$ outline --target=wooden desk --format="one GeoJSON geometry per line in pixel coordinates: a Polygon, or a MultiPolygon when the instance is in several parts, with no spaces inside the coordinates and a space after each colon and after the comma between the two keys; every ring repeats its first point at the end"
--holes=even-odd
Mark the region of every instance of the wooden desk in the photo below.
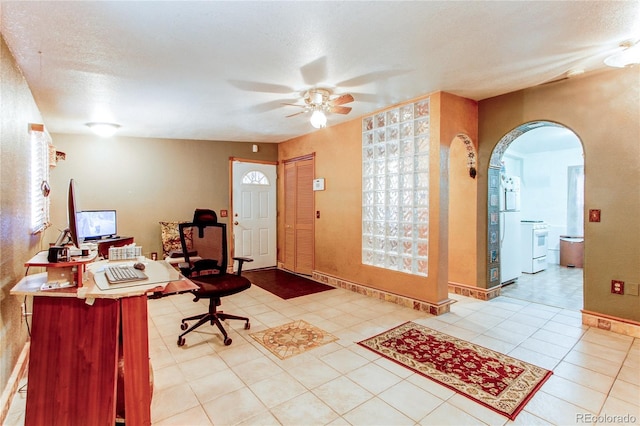
{"type": "Polygon", "coordinates": [[[128,425],[151,425],[151,389],[149,367],[147,304],[148,294],[156,297],[185,292],[198,288],[195,284],[184,278],[151,289],[131,287],[105,292],[98,289],[90,269],[84,287],[41,291],[40,286],[47,281],[47,273],[26,276],[10,291],[13,296],[34,296],[28,374],[28,384],[25,425],[59,424],[64,425],[115,425],[116,416],[118,359],[122,353],[124,367],[123,387],[125,419],[128,425]]]}
{"type": "Polygon", "coordinates": [[[93,251],[87,256],[76,256],[72,257],[67,261],[51,263],[48,259],[48,251],[41,251],[24,264],[25,267],[43,267],[47,268],[47,276],[49,281],[65,277],[67,280],[81,288],[85,281],[84,273],[86,269],[86,264],[93,262],[97,256],[97,252],[93,251]]]}

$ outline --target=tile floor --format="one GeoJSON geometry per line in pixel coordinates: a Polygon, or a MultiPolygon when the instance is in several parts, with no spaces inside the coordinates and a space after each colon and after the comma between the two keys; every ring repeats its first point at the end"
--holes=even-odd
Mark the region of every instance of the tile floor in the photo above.
{"type": "Polygon", "coordinates": [[[501,290],[501,294],[510,297],[573,310],[578,311],[583,308],[583,268],[570,268],[561,266],[557,264],[548,264],[546,270],[533,274],[528,274],[524,273],[512,284],[504,286],[501,290]]]}
{"type": "MultiPolygon", "coordinates": [[[[190,296],[182,295],[149,301],[150,354],[154,371],[154,393],[151,411],[153,425],[496,425],[515,424],[558,425],[596,423],[612,424],[615,416],[629,416],[626,424],[640,423],[640,340],[581,325],[579,311],[500,296],[488,302],[452,295],[457,301],[448,314],[436,317],[339,289],[284,301],[256,286],[246,291],[224,299],[223,306],[227,311],[252,317],[251,330],[244,330],[242,322],[227,321],[234,343],[226,348],[213,327],[204,327],[201,332],[191,333],[184,348],[176,345],[180,318],[206,310],[205,302],[193,303],[190,296]],[[372,353],[354,343],[408,320],[411,320],[555,371],[514,422],[454,392],[372,353]],[[285,360],[279,360],[251,338],[250,333],[297,319],[302,319],[339,337],[337,341],[285,360]]],[[[25,393],[17,393],[6,425],[23,425],[25,393]]]]}

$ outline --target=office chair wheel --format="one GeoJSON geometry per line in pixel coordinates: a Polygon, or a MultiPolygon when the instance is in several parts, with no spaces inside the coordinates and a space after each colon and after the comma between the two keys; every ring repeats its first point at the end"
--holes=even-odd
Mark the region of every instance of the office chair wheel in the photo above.
{"type": "Polygon", "coordinates": [[[250,329],[250,324],[251,323],[247,322],[244,327],[245,331],[246,330],[250,329]]]}
{"type": "Polygon", "coordinates": [[[187,340],[183,337],[179,337],[177,343],[177,344],[179,347],[184,346],[184,345],[186,341],[187,340]]]}
{"type": "Polygon", "coordinates": [[[224,339],[224,345],[227,346],[231,345],[232,341],[232,339],[228,337],[224,339]]]}
{"type": "Polygon", "coordinates": [[[181,330],[183,330],[183,331],[187,329],[188,327],[187,323],[183,322],[182,322],[180,326],[181,330]]]}

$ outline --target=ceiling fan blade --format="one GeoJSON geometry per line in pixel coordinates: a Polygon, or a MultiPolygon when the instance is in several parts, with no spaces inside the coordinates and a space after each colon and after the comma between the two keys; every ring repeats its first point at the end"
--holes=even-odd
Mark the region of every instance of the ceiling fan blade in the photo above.
{"type": "Polygon", "coordinates": [[[263,113],[272,110],[280,108],[283,102],[295,102],[297,99],[282,99],[280,100],[276,100],[258,104],[251,106],[246,110],[253,113],[263,113]]]}
{"type": "Polygon", "coordinates": [[[355,87],[379,81],[384,80],[404,74],[409,73],[409,70],[387,70],[385,71],[376,71],[366,74],[362,75],[337,83],[336,86],[341,87],[355,87]]]}
{"type": "Polygon", "coordinates": [[[340,95],[340,96],[335,99],[329,101],[329,104],[334,106],[341,105],[355,101],[352,95],[347,93],[347,94],[340,95]]]}
{"type": "MultiPolygon", "coordinates": [[[[376,95],[371,93],[357,92],[351,92],[354,97],[357,97],[358,101],[361,102],[376,103],[380,101],[380,98],[376,95]]],[[[387,104],[391,104],[394,102],[390,100],[387,104]]]]}
{"type": "Polygon", "coordinates": [[[305,111],[301,111],[296,113],[285,116],[285,118],[288,118],[303,114],[307,113],[308,112],[306,109],[305,111]]]}
{"type": "Polygon", "coordinates": [[[297,107],[306,108],[307,106],[308,105],[303,105],[299,104],[289,103],[284,102],[280,104],[282,105],[293,106],[297,107]]]}
{"type": "Polygon", "coordinates": [[[325,55],[301,67],[300,70],[304,82],[309,85],[314,86],[326,80],[327,76],[327,59],[325,55]]]}
{"type": "Polygon", "coordinates": [[[348,114],[352,109],[351,107],[337,106],[332,106],[329,110],[333,113],[344,114],[348,114]]]}
{"type": "Polygon", "coordinates": [[[240,80],[227,80],[230,84],[239,89],[246,91],[269,93],[286,94],[291,93],[296,91],[294,89],[287,86],[277,84],[273,84],[261,82],[248,81],[240,80]]]}

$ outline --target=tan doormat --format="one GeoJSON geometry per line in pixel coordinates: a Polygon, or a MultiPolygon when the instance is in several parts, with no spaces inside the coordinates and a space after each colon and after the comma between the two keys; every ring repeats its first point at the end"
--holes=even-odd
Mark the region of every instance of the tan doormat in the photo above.
{"type": "Polygon", "coordinates": [[[280,359],[285,359],[302,353],[334,341],[338,338],[302,320],[296,320],[296,321],[251,334],[252,337],[280,359]]]}
{"type": "Polygon", "coordinates": [[[413,371],[447,387],[513,420],[552,373],[545,369],[415,323],[408,322],[371,338],[357,343],[413,371]]]}

